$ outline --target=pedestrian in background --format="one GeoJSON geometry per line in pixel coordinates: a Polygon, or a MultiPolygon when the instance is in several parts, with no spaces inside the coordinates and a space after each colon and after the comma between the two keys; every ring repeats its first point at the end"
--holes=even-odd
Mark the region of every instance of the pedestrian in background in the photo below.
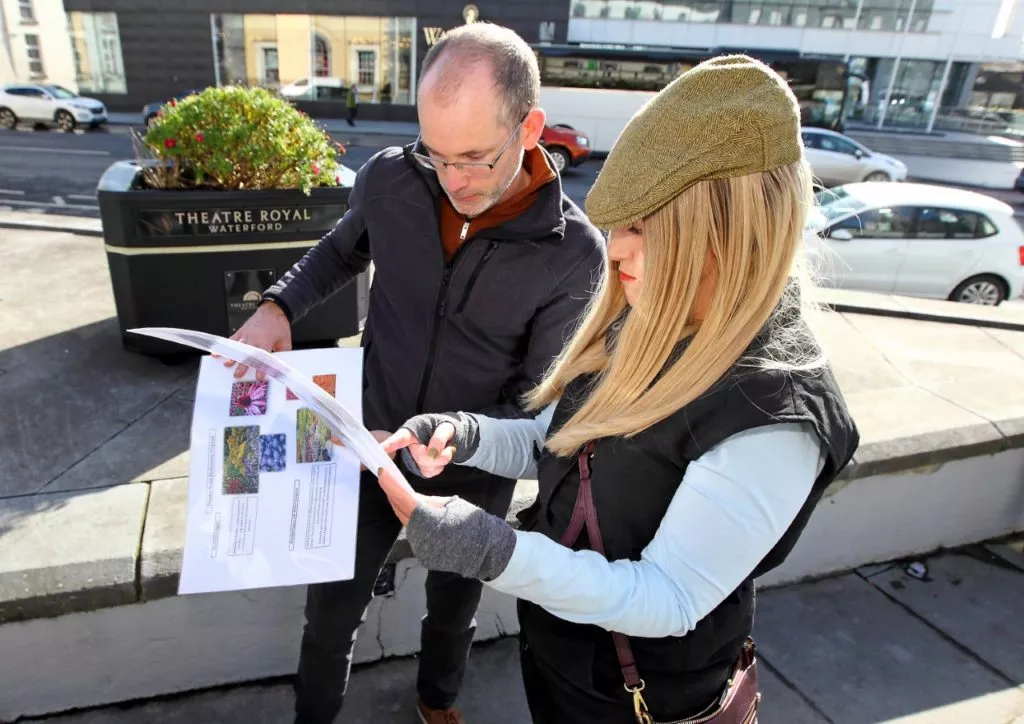
{"type": "Polygon", "coordinates": [[[351,126],[355,126],[354,122],[357,115],[359,103],[359,89],[355,80],[350,86],[348,90],[346,99],[347,113],[347,123],[351,126]]]}
{"type": "Polygon", "coordinates": [[[799,272],[805,221],[814,201],[811,174],[802,153],[798,102],[786,82],[767,66],[744,56],[726,56],[702,63],[667,86],[630,121],[611,152],[586,202],[590,219],[610,232],[606,278],[578,332],[542,383],[526,397],[537,418],[513,420],[466,411],[415,416],[384,445],[387,451],[401,450],[407,468],[427,478],[461,466],[540,481],[537,502],[521,516],[521,530],[457,497],[423,497],[381,471],[380,482],[423,565],[485,580],[492,588],[519,597],[522,676],[533,721],[539,724],[614,724],[698,721],[714,724],[756,723],[759,703],[753,642],[754,580],[784,562],[824,491],[850,461],[859,441],[856,426],[803,310],[806,289],[799,272]]]}

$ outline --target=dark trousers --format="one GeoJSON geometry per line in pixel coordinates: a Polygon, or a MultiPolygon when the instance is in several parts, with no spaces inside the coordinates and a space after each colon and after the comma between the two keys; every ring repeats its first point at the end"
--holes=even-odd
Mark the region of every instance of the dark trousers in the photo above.
{"type": "MultiPolygon", "coordinates": [[[[361,478],[354,578],[348,581],[311,585],[308,590],[298,672],[294,682],[296,701],[296,724],[326,724],[334,721],[341,709],[347,687],[357,629],[364,620],[374,584],[401,529],[400,524],[374,476],[364,472],[361,478]]],[[[475,629],[475,615],[482,592],[482,583],[452,574],[430,571],[426,580],[426,615],[421,623],[421,643],[417,688],[421,701],[430,708],[442,709],[453,705],[462,683],[475,629]]],[[[461,497],[496,515],[506,515],[512,499],[514,481],[492,478],[459,493],[461,497]]]]}

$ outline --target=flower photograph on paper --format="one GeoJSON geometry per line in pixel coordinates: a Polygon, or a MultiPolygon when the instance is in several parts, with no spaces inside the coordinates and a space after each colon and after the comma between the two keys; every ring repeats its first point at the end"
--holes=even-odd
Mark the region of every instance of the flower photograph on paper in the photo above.
{"type": "Polygon", "coordinates": [[[225,427],[224,436],[224,463],[222,492],[226,495],[255,494],[259,491],[260,440],[259,426],[225,427]]]}
{"type": "Polygon", "coordinates": [[[256,416],[266,414],[269,385],[267,381],[258,382],[254,381],[247,382],[237,382],[233,384],[230,402],[230,416],[256,416]]]}
{"type": "Polygon", "coordinates": [[[297,410],[296,421],[296,437],[297,453],[296,462],[300,464],[309,463],[326,462],[331,460],[332,443],[330,441],[331,434],[329,428],[319,416],[307,407],[297,410]]]}
{"type": "Polygon", "coordinates": [[[269,434],[260,436],[260,471],[270,473],[283,471],[286,466],[286,434],[269,434]]]}
{"type": "MultiPolygon", "coordinates": [[[[336,390],[337,374],[323,374],[321,375],[312,375],[313,382],[333,397],[336,397],[336,390]]],[[[289,389],[286,393],[286,400],[297,400],[300,398],[289,389]]]]}

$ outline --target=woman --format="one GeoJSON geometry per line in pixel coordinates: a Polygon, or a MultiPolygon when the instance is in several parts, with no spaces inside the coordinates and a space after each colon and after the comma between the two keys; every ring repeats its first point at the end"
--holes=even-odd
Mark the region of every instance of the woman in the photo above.
{"type": "Polygon", "coordinates": [[[430,478],[448,464],[475,466],[503,476],[538,478],[538,501],[522,515],[520,531],[460,500],[421,497],[384,473],[379,478],[423,565],[485,580],[491,587],[519,597],[523,680],[534,722],[608,724],[655,721],[756,722],[758,699],[749,636],[753,622],[754,578],[779,565],[791,551],[821,493],[849,462],[860,439],[827,363],[803,316],[797,269],[813,187],[800,142],[798,103],[784,80],[764,65],[741,55],[710,60],[679,77],[638,113],[623,132],[586,201],[593,222],[609,231],[609,269],[577,333],[527,402],[537,419],[501,420],[463,413],[414,417],[384,445],[390,453],[400,449],[409,470],[430,478]]]}

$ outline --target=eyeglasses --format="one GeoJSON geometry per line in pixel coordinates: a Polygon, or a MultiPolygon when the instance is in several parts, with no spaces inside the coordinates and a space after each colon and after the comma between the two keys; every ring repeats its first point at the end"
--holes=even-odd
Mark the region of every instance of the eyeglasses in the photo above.
{"type": "MultiPolygon", "coordinates": [[[[423,166],[436,172],[441,170],[451,168],[471,176],[483,176],[493,171],[500,159],[513,142],[525,121],[525,116],[515,128],[513,132],[498,152],[492,162],[448,162],[417,152],[412,152],[413,157],[423,166]]],[[[420,146],[422,142],[421,137],[417,136],[415,146],[420,146]]]]}

